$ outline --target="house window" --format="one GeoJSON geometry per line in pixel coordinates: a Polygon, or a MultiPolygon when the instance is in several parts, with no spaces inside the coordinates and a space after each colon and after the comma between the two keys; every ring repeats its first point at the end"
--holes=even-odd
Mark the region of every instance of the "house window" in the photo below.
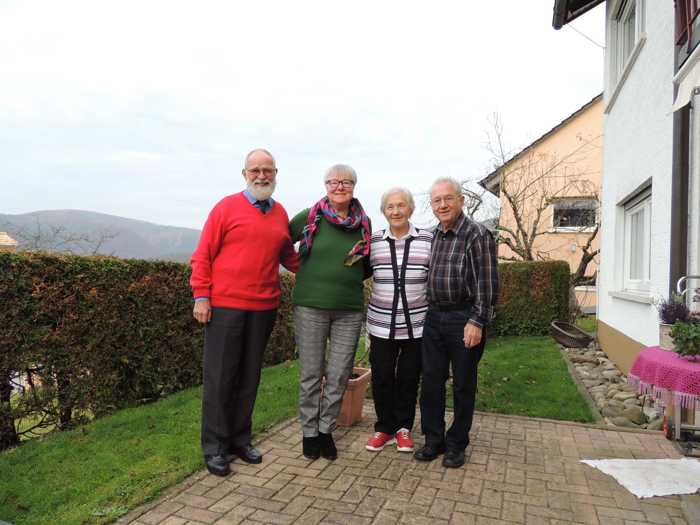
{"type": "Polygon", "coordinates": [[[650,249],[651,227],[651,190],[648,189],[627,202],[624,207],[624,288],[633,291],[645,291],[649,289],[650,279],[650,249]]]}
{"type": "Polygon", "coordinates": [[[611,63],[611,70],[614,85],[621,80],[640,41],[643,31],[643,20],[644,0],[626,0],[618,3],[618,7],[611,21],[611,40],[612,44],[611,63]]]}
{"type": "Polygon", "coordinates": [[[698,0],[674,0],[675,18],[676,63],[678,69],[685,61],[700,41],[699,19],[700,9],[698,0]]]}
{"type": "Polygon", "coordinates": [[[594,227],[596,223],[596,219],[598,204],[596,198],[563,198],[553,201],[553,229],[561,231],[585,231],[594,227]]]}

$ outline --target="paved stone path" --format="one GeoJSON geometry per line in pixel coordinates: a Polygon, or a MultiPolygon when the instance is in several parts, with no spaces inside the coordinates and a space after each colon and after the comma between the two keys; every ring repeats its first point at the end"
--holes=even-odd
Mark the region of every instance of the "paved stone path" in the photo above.
{"type": "Polygon", "coordinates": [[[414,461],[411,454],[398,453],[393,446],[375,454],[363,449],[375,418],[370,404],[365,406],[365,420],[349,429],[339,429],[335,434],[339,452],[337,461],[309,461],[301,455],[301,432],[297,422],[282,424],[257,445],[265,456],[261,466],[233,462],[234,475],[221,479],[205,472],[194,475],[157,501],[122,518],[118,523],[141,525],[158,525],[266,523],[281,524],[293,523],[380,524],[398,523],[419,524],[557,524],[570,523],[635,525],[645,523],[680,525],[693,525],[683,510],[688,502],[676,496],[639,500],[609,477],[577,461],[581,459],[623,458],[680,458],[673,444],[657,433],[607,428],[528,418],[477,413],[466,465],[460,469],[443,469],[439,460],[427,464],[414,461]]]}

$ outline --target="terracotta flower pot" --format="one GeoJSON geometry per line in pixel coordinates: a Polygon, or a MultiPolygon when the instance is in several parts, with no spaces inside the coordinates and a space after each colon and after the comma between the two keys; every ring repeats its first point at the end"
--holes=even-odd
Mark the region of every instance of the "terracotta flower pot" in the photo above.
{"type": "Polygon", "coordinates": [[[659,346],[664,349],[672,351],[676,348],[670,335],[670,332],[673,325],[669,324],[661,323],[659,325],[659,346]]]}
{"type": "Polygon", "coordinates": [[[342,400],[341,410],[337,420],[338,426],[350,426],[362,419],[362,409],[367,389],[371,376],[371,369],[367,368],[353,367],[353,376],[349,379],[347,387],[342,400]]]}

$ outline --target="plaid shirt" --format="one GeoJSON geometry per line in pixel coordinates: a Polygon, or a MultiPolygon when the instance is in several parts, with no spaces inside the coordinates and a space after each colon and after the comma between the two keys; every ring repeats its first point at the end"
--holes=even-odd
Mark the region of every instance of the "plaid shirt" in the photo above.
{"type": "Polygon", "coordinates": [[[473,304],[469,322],[479,326],[485,326],[492,319],[498,294],[497,252],[495,242],[491,233],[482,225],[468,218],[461,212],[453,225],[446,231],[438,223],[433,241],[427,284],[427,296],[429,304],[436,306],[451,306],[466,303],[473,304]]]}

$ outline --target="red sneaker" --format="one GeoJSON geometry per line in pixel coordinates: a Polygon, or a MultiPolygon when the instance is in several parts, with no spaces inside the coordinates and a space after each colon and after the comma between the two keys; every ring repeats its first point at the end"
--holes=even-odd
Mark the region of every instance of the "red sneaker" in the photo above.
{"type": "Polygon", "coordinates": [[[411,437],[409,429],[403,428],[396,432],[395,437],[397,444],[397,450],[400,452],[412,452],[414,449],[414,443],[411,437]]]}
{"type": "Polygon", "coordinates": [[[373,436],[369,438],[366,445],[366,449],[372,451],[379,451],[383,449],[387,445],[394,444],[395,440],[393,436],[389,434],[381,432],[375,432],[373,436]]]}

